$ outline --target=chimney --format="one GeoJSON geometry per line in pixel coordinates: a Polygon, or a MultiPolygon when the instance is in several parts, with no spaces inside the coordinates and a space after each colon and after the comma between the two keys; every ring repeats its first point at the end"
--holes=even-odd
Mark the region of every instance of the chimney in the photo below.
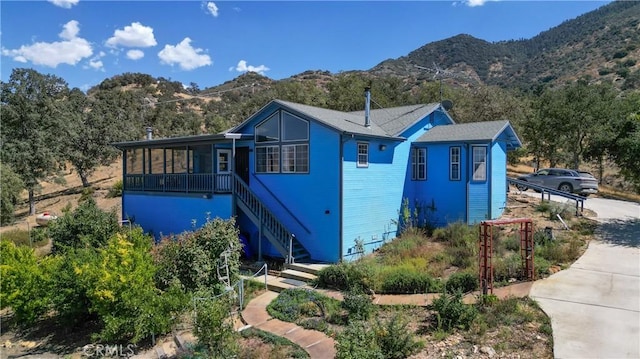
{"type": "Polygon", "coordinates": [[[371,100],[370,88],[368,85],[365,89],[365,127],[369,128],[371,126],[370,121],[370,98],[371,100]]]}
{"type": "Polygon", "coordinates": [[[147,140],[151,140],[152,138],[153,128],[151,127],[146,127],[146,138],[147,140]]]}

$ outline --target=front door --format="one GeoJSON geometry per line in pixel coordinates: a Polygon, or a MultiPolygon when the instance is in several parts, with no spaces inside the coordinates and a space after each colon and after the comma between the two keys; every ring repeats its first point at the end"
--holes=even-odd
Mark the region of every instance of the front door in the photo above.
{"type": "Polygon", "coordinates": [[[237,147],[236,150],[235,167],[235,171],[238,176],[247,184],[249,184],[249,147],[237,147]]]}

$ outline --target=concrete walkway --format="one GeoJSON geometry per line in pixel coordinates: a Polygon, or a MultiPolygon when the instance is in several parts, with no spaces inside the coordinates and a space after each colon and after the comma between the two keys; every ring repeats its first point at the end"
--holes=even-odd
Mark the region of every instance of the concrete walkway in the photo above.
{"type": "Polygon", "coordinates": [[[585,207],[595,211],[601,224],[597,240],[591,242],[586,252],[569,268],[537,282],[532,287],[530,296],[536,300],[551,319],[554,339],[554,357],[563,359],[572,358],[640,358],[640,207],[634,203],[594,198],[585,201],[585,207]]]}
{"type": "Polygon", "coordinates": [[[299,345],[308,352],[311,358],[334,358],[336,353],[335,344],[334,340],[323,333],[318,331],[305,329],[293,323],[286,322],[270,317],[266,309],[268,304],[277,297],[278,293],[270,291],[268,291],[250,301],[242,312],[242,316],[246,323],[252,327],[272,333],[276,335],[284,337],[299,345]]]}

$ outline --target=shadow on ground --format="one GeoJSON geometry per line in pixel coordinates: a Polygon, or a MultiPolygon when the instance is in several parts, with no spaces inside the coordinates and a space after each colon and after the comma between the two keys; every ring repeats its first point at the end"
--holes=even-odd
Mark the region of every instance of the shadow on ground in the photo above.
{"type": "Polygon", "coordinates": [[[628,247],[640,248],[640,218],[636,218],[624,220],[619,219],[611,220],[601,224],[598,229],[597,232],[598,237],[603,241],[610,244],[628,247]]]}

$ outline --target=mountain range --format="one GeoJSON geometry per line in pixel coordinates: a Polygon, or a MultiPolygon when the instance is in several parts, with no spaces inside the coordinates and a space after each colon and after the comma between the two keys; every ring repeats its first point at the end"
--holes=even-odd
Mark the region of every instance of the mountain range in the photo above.
{"type": "MultiPolygon", "coordinates": [[[[348,71],[376,78],[392,76],[402,79],[408,89],[423,82],[442,79],[451,85],[492,85],[507,89],[530,90],[545,84],[556,85],[582,78],[597,82],[609,81],[622,90],[640,90],[640,1],[615,1],[598,9],[567,21],[532,38],[497,42],[490,42],[463,34],[427,44],[399,58],[386,60],[368,70],[348,71]]],[[[279,81],[300,81],[313,80],[322,87],[331,82],[334,77],[340,75],[318,70],[310,70],[279,81]]],[[[274,81],[252,73],[248,82],[245,75],[218,86],[208,88],[205,92],[218,92],[245,85],[249,82],[256,81],[264,85],[274,81]]]]}

